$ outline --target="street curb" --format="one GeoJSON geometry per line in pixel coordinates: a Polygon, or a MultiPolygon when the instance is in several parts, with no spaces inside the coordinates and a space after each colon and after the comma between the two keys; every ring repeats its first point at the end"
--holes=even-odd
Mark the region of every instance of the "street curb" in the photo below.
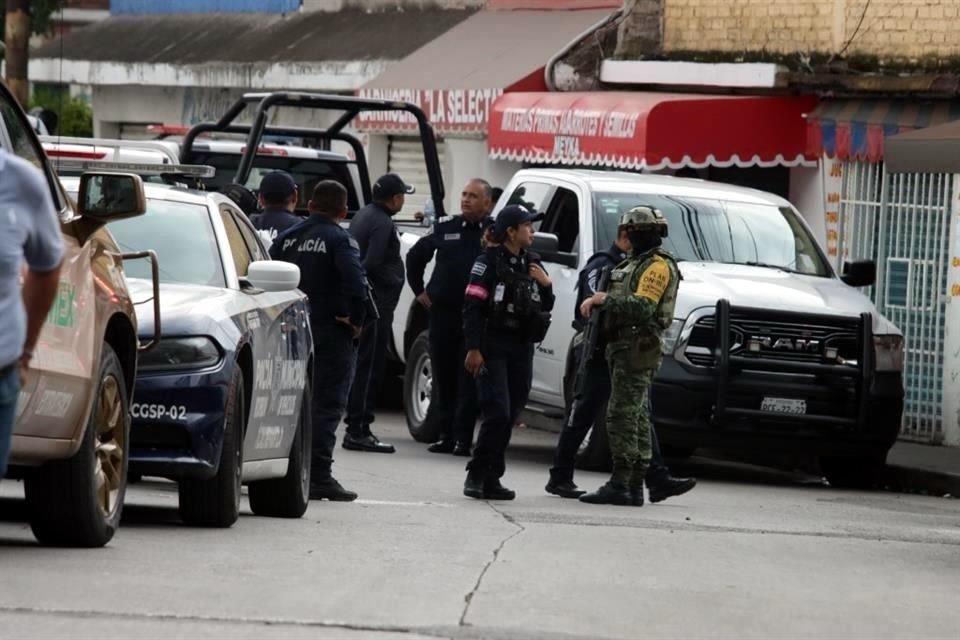
{"type": "Polygon", "coordinates": [[[940,496],[949,495],[953,497],[960,497],[960,474],[941,472],[888,464],[883,472],[881,483],[895,489],[940,496]]]}

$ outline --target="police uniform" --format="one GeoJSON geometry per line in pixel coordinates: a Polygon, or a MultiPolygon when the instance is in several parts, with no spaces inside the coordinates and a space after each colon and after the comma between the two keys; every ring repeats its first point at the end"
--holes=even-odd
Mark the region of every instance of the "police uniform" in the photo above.
{"type": "Polygon", "coordinates": [[[476,259],[481,252],[481,242],[484,231],[491,222],[490,217],[477,222],[470,222],[462,216],[455,216],[436,224],[428,234],[419,239],[409,252],[406,261],[408,283],[416,297],[426,291],[431,301],[429,312],[429,327],[430,349],[434,383],[437,388],[436,417],[441,427],[441,441],[430,449],[439,452],[451,451],[468,456],[479,408],[477,404],[476,385],[464,368],[464,349],[462,311],[465,291],[476,259]],[[427,265],[435,254],[436,262],[428,285],[424,287],[424,273],[427,265]]]}
{"type": "Polygon", "coordinates": [[[300,289],[309,297],[311,327],[314,345],[312,412],[313,435],[312,466],[313,486],[332,481],[331,470],[337,428],[344,413],[356,364],[356,345],[351,328],[335,318],[348,316],[352,325],[362,326],[368,309],[367,285],[356,241],[334,219],[315,214],[279,235],[271,247],[270,254],[274,259],[284,260],[299,265],[301,273],[300,289]]]}
{"type": "Polygon", "coordinates": [[[250,220],[256,230],[263,240],[265,245],[269,248],[279,235],[287,230],[303,221],[304,219],[291,213],[287,209],[280,207],[268,207],[262,212],[251,216],[250,220]]]}
{"type": "Polygon", "coordinates": [[[492,499],[513,499],[514,493],[500,486],[499,479],[505,471],[505,452],[509,443],[513,425],[527,401],[531,385],[534,344],[543,340],[549,323],[549,312],[555,303],[552,288],[540,286],[528,273],[530,264],[542,265],[536,255],[525,251],[516,256],[503,246],[497,246],[489,249],[475,260],[465,292],[463,312],[465,347],[468,351],[479,350],[484,358],[484,369],[476,380],[483,419],[472,459],[467,467],[469,471],[464,493],[470,497],[492,499]]]}
{"type": "MultiPolygon", "coordinates": [[[[598,352],[594,354],[588,365],[582,394],[574,403],[567,421],[559,436],[553,466],[550,471],[550,480],[546,487],[547,492],[567,498],[576,498],[583,494],[573,482],[576,455],[584,439],[610,397],[611,385],[608,364],[603,352],[603,345],[598,345],[598,352]]],[[[613,269],[626,259],[626,254],[614,243],[607,251],[598,253],[591,257],[579,275],[573,326],[578,333],[584,330],[586,322],[580,312],[580,307],[586,299],[596,293],[603,270],[613,269]]],[[[654,427],[651,422],[650,427],[651,454],[649,467],[645,479],[652,501],[656,502],[689,491],[696,483],[695,479],[673,477],[663,459],[654,427]]],[[[584,357],[578,344],[576,358],[584,357]]]]}
{"type": "MultiPolygon", "coordinates": [[[[642,253],[635,253],[622,262],[612,271],[607,299],[601,308],[603,315],[602,324],[612,388],[607,410],[607,426],[613,469],[611,480],[597,491],[579,498],[585,502],[641,505],[643,500],[642,486],[651,458],[651,427],[647,395],[655,373],[660,364],[662,335],[672,322],[679,279],[679,270],[672,256],[658,247],[642,253]]],[[[659,212],[649,207],[637,207],[624,215],[621,225],[648,229],[658,228],[666,235],[666,223],[659,212]]]]}

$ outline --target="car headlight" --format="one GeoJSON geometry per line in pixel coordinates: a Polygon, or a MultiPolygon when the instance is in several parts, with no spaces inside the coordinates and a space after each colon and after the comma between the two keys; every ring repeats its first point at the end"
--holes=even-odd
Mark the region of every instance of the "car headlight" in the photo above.
{"type": "Polygon", "coordinates": [[[874,339],[876,371],[898,372],[903,370],[904,366],[904,338],[900,335],[875,335],[874,339]]]}
{"type": "Polygon", "coordinates": [[[138,365],[141,370],[178,370],[203,368],[215,365],[220,361],[221,355],[219,348],[214,341],[206,337],[186,337],[184,338],[170,338],[162,339],[156,347],[140,355],[138,365]]]}
{"type": "Polygon", "coordinates": [[[663,355],[672,355],[676,347],[677,342],[681,334],[685,321],[684,319],[674,319],[669,327],[663,334],[661,338],[661,351],[663,355]]]}

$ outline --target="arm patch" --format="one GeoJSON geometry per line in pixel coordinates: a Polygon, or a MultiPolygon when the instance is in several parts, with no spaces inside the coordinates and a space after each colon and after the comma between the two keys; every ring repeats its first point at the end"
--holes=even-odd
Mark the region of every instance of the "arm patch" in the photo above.
{"type": "Polygon", "coordinates": [[[669,267],[665,261],[658,258],[642,273],[637,288],[635,292],[635,296],[648,299],[658,305],[670,283],[671,275],[669,267]]]}

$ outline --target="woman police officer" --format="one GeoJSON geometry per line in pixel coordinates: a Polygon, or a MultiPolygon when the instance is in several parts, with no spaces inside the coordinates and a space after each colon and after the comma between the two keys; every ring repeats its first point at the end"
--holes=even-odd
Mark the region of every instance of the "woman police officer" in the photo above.
{"type": "Polygon", "coordinates": [[[505,469],[505,452],[510,440],[512,427],[527,401],[532,379],[533,345],[543,340],[550,322],[549,313],[554,303],[551,280],[536,255],[528,251],[534,237],[533,222],[543,217],[518,205],[508,205],[497,216],[493,232],[495,245],[476,258],[465,293],[463,318],[466,349],[465,368],[477,379],[479,402],[484,417],[464,486],[464,495],[478,499],[513,500],[515,492],[502,486],[500,481],[505,469]]]}

